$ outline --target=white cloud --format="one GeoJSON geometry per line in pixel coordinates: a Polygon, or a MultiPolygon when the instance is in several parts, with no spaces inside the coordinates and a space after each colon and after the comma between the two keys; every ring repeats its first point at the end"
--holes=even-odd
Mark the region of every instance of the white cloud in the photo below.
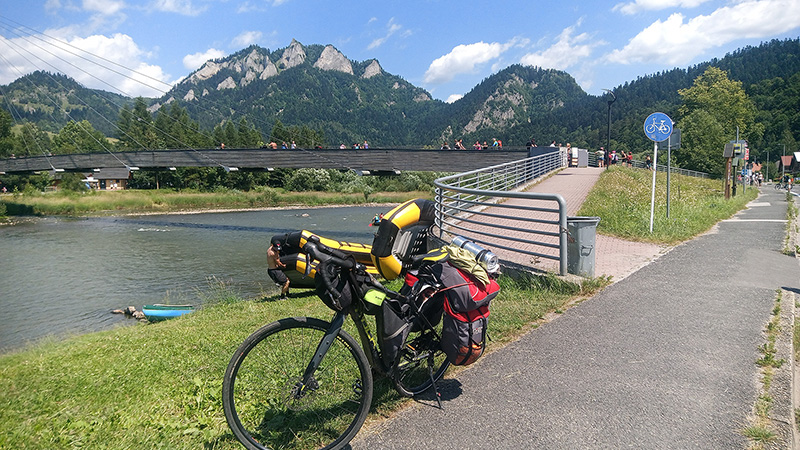
{"type": "Polygon", "coordinates": [[[246,31],[241,33],[232,40],[232,45],[237,48],[242,47],[247,47],[258,42],[262,39],[263,33],[259,31],[246,31]]]}
{"type": "Polygon", "coordinates": [[[542,51],[524,55],[520,60],[520,64],[535,66],[552,69],[565,70],[573,66],[586,59],[592,52],[594,48],[606,44],[602,41],[592,41],[590,35],[583,33],[576,33],[575,30],[580,24],[580,20],[577,25],[564,29],[558,37],[556,42],[550,47],[542,51]]]}
{"type": "Polygon", "coordinates": [[[124,2],[120,1],[98,0],[83,0],[83,10],[91,11],[106,16],[113,15],[119,13],[125,6],[124,2]]]}
{"type": "Polygon", "coordinates": [[[196,16],[205,11],[208,7],[198,7],[193,4],[191,0],[155,0],[150,4],[150,8],[158,11],[165,12],[175,13],[188,16],[196,16]]]}
{"type": "Polygon", "coordinates": [[[54,13],[61,9],[62,6],[60,0],[47,0],[45,3],[44,8],[46,12],[50,13],[54,13]]]}
{"type": "Polygon", "coordinates": [[[0,65],[0,83],[6,83],[37,70],[66,74],[86,87],[125,94],[131,96],[159,96],[169,88],[169,78],[160,67],[145,62],[151,55],[139,47],[130,36],[120,33],[110,36],[94,35],[83,38],[69,34],[69,29],[49,30],[45,34],[59,39],[58,41],[43,35],[39,41],[27,38],[7,39],[0,37],[0,47],[8,64],[0,65]]]}
{"type": "Polygon", "coordinates": [[[676,65],[687,64],[708,50],[739,39],[752,39],[772,36],[800,28],[800,3],[796,0],[764,0],[760,1],[746,1],[730,6],[720,8],[708,15],[701,15],[685,21],[683,14],[675,13],[664,21],[656,21],[630,40],[628,44],[620,50],[614,50],[608,57],[609,61],[625,64],[648,62],[676,65]]]}
{"type": "Polygon", "coordinates": [[[675,8],[694,8],[711,0],[634,0],[633,2],[625,3],[620,3],[614,6],[613,10],[618,11],[624,14],[630,15],[638,13],[642,11],[659,10],[675,8]]]}
{"type": "Polygon", "coordinates": [[[463,96],[462,94],[452,94],[444,101],[449,104],[453,103],[458,100],[464,97],[463,96]]]}
{"type": "Polygon", "coordinates": [[[243,13],[260,12],[264,12],[268,9],[264,5],[260,3],[256,4],[249,1],[243,1],[238,7],[236,12],[241,14],[243,13]]]}
{"type": "Polygon", "coordinates": [[[183,58],[183,64],[186,69],[190,70],[194,70],[202,66],[206,61],[226,56],[226,53],[221,50],[211,48],[204,52],[187,55],[183,58]]]}
{"type": "MultiPolygon", "coordinates": [[[[387,29],[386,34],[382,37],[375,39],[369,44],[367,48],[371,50],[380,46],[386,42],[390,37],[403,29],[401,25],[394,23],[395,18],[391,18],[387,25],[387,29]]],[[[370,23],[374,20],[370,19],[370,23]]]]}
{"type": "Polygon", "coordinates": [[[456,46],[447,54],[438,58],[431,63],[424,76],[424,82],[432,84],[441,84],[451,81],[456,75],[473,72],[477,66],[493,59],[497,58],[509,48],[515,42],[513,41],[505,44],[480,42],[472,44],[464,44],[456,46]]]}

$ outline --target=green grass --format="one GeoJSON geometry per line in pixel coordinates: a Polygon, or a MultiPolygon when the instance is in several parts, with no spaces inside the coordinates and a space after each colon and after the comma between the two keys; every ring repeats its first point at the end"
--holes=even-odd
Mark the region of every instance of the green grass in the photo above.
{"type": "Polygon", "coordinates": [[[153,212],[166,213],[193,210],[258,208],[297,205],[315,206],[328,205],[356,205],[370,203],[400,203],[411,198],[431,198],[430,192],[379,192],[371,194],[368,200],[363,193],[293,192],[266,188],[248,192],[225,190],[218,192],[204,192],[156,190],[93,191],[85,193],[57,192],[42,194],[15,194],[0,197],[0,210],[9,215],[81,215],[114,214],[142,212],[153,212]]]}
{"type": "MultiPolygon", "coordinates": [[[[208,306],[190,315],[157,324],[143,324],[63,339],[59,337],[0,357],[0,449],[82,448],[171,449],[241,449],[226,424],[220,403],[223,372],[235,348],[258,327],[282,317],[304,315],[328,319],[332,314],[314,295],[296,297],[282,303],[263,299],[240,299],[222,286],[216,286],[214,297],[202,299],[208,306]]],[[[674,241],[680,236],[691,237],[708,229],[714,223],[744,206],[746,195],[725,203],[713,181],[698,187],[693,180],[674,181],[673,220],[694,224],[680,227],[680,234],[649,235],[646,224],[629,224],[649,217],[649,194],[640,191],[650,172],[616,168],[605,173],[590,197],[593,207],[580,214],[602,216],[601,231],[632,239],[674,241]],[[690,217],[693,211],[703,219],[690,217]]],[[[607,279],[586,280],[576,283],[553,275],[500,278],[502,292],[492,304],[489,351],[496,349],[572,305],[587,298],[607,284],[607,279]]],[[[74,207],[74,212],[145,208],[165,212],[171,208],[228,207],[232,199],[193,198],[182,193],[176,200],[167,192],[131,193],[124,191],[109,204],[74,207]]],[[[377,379],[370,421],[379,420],[408,402],[395,393],[389,381],[377,379]]],[[[45,211],[43,203],[29,204],[32,211],[45,211]]],[[[82,202],[60,201],[54,203],[77,205],[82,202]]],[[[402,199],[386,200],[396,203],[409,198],[407,192],[402,199]]],[[[319,196],[306,193],[306,202],[319,196]]],[[[295,196],[280,201],[300,202],[295,196]]],[[[354,334],[351,320],[345,328],[354,334]]],[[[370,201],[383,201],[374,193],[370,201]]],[[[349,197],[344,203],[360,203],[349,197]]],[[[752,435],[762,435],[761,430],[753,430],[752,435]]],[[[656,222],[656,230],[666,222],[656,222]]],[[[446,376],[457,376],[458,369],[446,376]]]]}
{"type": "Polygon", "coordinates": [[[670,192],[670,217],[666,218],[666,174],[659,172],[656,177],[656,187],[653,232],[649,232],[652,179],[652,171],[623,167],[611,167],[603,173],[583,204],[577,215],[601,217],[597,232],[626,239],[664,244],[676,244],[708,231],[718,221],[729,218],[757,196],[757,189],[749,188],[744,192],[739,188],[735,197],[725,201],[722,181],[684,176],[675,174],[671,175],[670,192]]]}
{"type": "Polygon", "coordinates": [[[750,448],[755,449],[763,448],[767,444],[775,440],[777,436],[772,425],[770,415],[774,402],[770,394],[770,390],[776,369],[780,368],[786,361],[782,359],[776,359],[776,341],[780,332],[781,306],[783,299],[782,291],[778,291],[770,319],[765,330],[766,341],[759,349],[761,356],[755,363],[760,369],[760,393],[754,405],[754,416],[749,419],[750,424],[741,430],[742,434],[750,440],[750,448]]]}
{"type": "MultiPolygon", "coordinates": [[[[235,348],[251,333],[262,325],[282,317],[306,315],[329,319],[332,313],[314,295],[281,302],[258,300],[234,301],[228,296],[193,314],[155,324],[143,324],[42,343],[0,358],[0,448],[27,449],[57,448],[196,449],[241,449],[228,428],[221,408],[221,389],[224,370],[235,348]]],[[[515,280],[505,277],[501,279],[503,291],[493,304],[490,349],[498,347],[532,326],[535,321],[554,308],[563,308],[577,295],[588,295],[603,284],[592,280],[580,285],[549,276],[544,278],[515,280]]],[[[384,379],[376,388],[373,406],[378,418],[404,402],[384,379]]],[[[347,322],[352,334],[352,321],[347,322]]]]}

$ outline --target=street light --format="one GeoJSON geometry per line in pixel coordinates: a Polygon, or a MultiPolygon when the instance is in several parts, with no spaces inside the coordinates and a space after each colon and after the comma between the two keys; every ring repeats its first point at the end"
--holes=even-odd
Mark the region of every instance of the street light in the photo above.
{"type": "MultiPolygon", "coordinates": [[[[611,110],[612,104],[616,101],[616,97],[612,90],[608,89],[601,89],[606,92],[607,92],[611,95],[611,99],[607,101],[608,105],[607,118],[607,142],[605,152],[604,154],[607,155],[606,161],[610,161],[610,137],[611,115],[611,110]]],[[[608,169],[608,164],[606,164],[606,169],[608,169]]]]}

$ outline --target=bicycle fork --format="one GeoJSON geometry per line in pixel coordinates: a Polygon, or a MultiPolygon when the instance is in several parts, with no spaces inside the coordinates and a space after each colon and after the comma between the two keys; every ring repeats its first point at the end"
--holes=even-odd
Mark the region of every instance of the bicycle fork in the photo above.
{"type": "Polygon", "coordinates": [[[308,390],[316,390],[318,386],[314,375],[320,366],[325,356],[342,328],[346,315],[341,312],[336,312],[329,328],[319,344],[301,379],[296,387],[294,394],[296,398],[302,398],[308,390]]]}

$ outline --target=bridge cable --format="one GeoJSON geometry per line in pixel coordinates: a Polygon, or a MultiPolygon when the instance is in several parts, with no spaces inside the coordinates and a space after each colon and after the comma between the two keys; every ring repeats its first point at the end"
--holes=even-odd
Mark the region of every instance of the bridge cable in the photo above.
{"type": "MultiPolygon", "coordinates": [[[[77,126],[96,142],[126,168],[130,168],[132,166],[125,163],[105,146],[105,145],[89,132],[80,122],[75,120],[68,111],[64,110],[64,112],[70,119],[74,121],[77,126]]],[[[43,94],[58,108],[59,103],[54,100],[48,93],[43,91],[40,87],[33,85],[34,88],[38,90],[43,94]]],[[[16,52],[34,66],[37,66],[25,56],[21,54],[15,49],[9,46],[12,50],[16,52]]],[[[77,148],[77,142],[73,141],[77,148]]],[[[5,57],[0,56],[5,60],[5,57]]]]}
{"type": "MultiPolygon", "coordinates": [[[[43,33],[0,15],[0,26],[4,26],[8,30],[23,40],[60,59],[75,68],[128,97],[133,97],[132,95],[122,90],[95,76],[89,72],[59,57],[27,39],[26,36],[32,37],[54,47],[67,52],[86,61],[136,82],[144,86],[162,93],[165,96],[168,92],[151,85],[101,64],[97,62],[65,49],[38,37],[33,32],[41,34],[65,46],[71,47],[96,58],[110,63],[134,73],[172,87],[170,84],[154,78],[130,68],[102,57],[81,49],[69,43],[43,33]],[[29,30],[28,35],[23,35],[16,31],[9,28],[8,25],[2,24],[2,18],[29,30]]],[[[254,116],[249,116],[253,122],[258,123],[265,127],[270,126],[266,122],[254,116]]],[[[208,113],[216,112],[204,106],[198,101],[197,107],[208,113]]],[[[207,98],[205,101],[221,107],[227,107],[207,98]]],[[[276,137],[269,132],[268,137],[271,140],[276,137]]],[[[213,140],[213,137],[205,133],[201,132],[202,133],[213,140]]],[[[241,117],[247,117],[250,115],[246,114],[241,117]]],[[[312,152],[316,156],[321,156],[312,152]]],[[[235,114],[236,110],[231,111],[235,114]]],[[[48,64],[53,68],[52,64],[48,64]]]]}
{"type": "MultiPolygon", "coordinates": [[[[0,20],[4,19],[34,32],[38,33],[64,45],[74,48],[94,57],[123,68],[137,74],[169,86],[169,84],[102,57],[83,50],[69,43],[53,37],[0,15],[0,20]]],[[[131,97],[131,95],[101,79],[85,70],[32,42],[23,35],[10,29],[0,21],[0,26],[3,26],[21,39],[57,58],[78,70],[86,74],[126,96],[131,97]]],[[[70,51],[42,39],[32,33],[27,36],[32,37],[52,46],[105,69],[120,75],[166,95],[168,92],[162,90],[115,70],[70,51]]],[[[171,135],[164,130],[161,130],[153,124],[150,125],[157,130],[178,142],[185,145],[189,149],[199,154],[206,159],[227,170],[229,168],[224,165],[171,135]]],[[[330,163],[335,166],[339,166],[349,171],[358,172],[349,166],[330,159],[318,153],[307,149],[298,148],[303,152],[330,163]]],[[[85,105],[90,108],[107,122],[129,137],[135,142],[140,145],[143,150],[147,147],[134,139],[123,130],[92,108],[85,102],[76,96],[85,105]]],[[[251,120],[255,122],[260,123],[265,127],[269,124],[256,117],[251,116],[251,120]]],[[[215,112],[202,106],[198,101],[197,106],[209,113],[215,112]]],[[[61,72],[51,64],[37,56],[37,58],[54,68],[56,71],[61,72]]],[[[111,103],[121,109],[120,105],[116,104],[113,100],[106,99],[111,103]]],[[[213,140],[213,137],[201,131],[200,133],[213,140]]],[[[271,132],[268,136],[271,140],[276,137],[271,132]]],[[[221,106],[212,100],[206,100],[214,104],[221,106]]],[[[168,118],[175,121],[169,114],[168,118]]],[[[30,59],[24,58],[30,63],[30,59]]],[[[237,112],[233,110],[234,115],[237,112]]],[[[246,114],[241,117],[247,117],[246,114]]]]}
{"type": "MultiPolygon", "coordinates": [[[[163,130],[156,126],[152,123],[150,123],[149,126],[160,132],[164,135],[168,137],[173,139],[173,140],[186,146],[187,148],[196,152],[202,157],[221,167],[227,171],[229,171],[229,168],[223,164],[197,150],[190,145],[184,142],[171,134],[165,130],[163,130]]],[[[78,96],[74,96],[88,108],[97,114],[101,118],[114,127],[126,136],[141,146],[142,150],[148,149],[147,147],[133,137],[129,135],[126,131],[121,129],[116,123],[112,122],[93,108],[93,107],[84,101],[78,96]]],[[[61,88],[65,89],[63,85],[52,77],[51,75],[45,72],[48,77],[61,88]]],[[[39,67],[29,59],[15,50],[15,52],[25,59],[35,67],[39,67]]],[[[39,57],[34,55],[40,60],[51,67],[60,72],[56,67],[39,57]]],[[[46,50],[42,49],[42,50],[46,51],[52,55],[73,66],[73,67],[77,67],[50,52],[46,50]]],[[[116,106],[121,109],[123,108],[120,105],[109,99],[108,101],[116,106]]],[[[167,117],[177,123],[177,121],[167,114],[167,117]]],[[[98,141],[105,149],[111,153],[103,144],[98,141]]],[[[123,162],[118,158],[112,153],[118,161],[123,162]]],[[[131,165],[126,164],[122,163],[127,167],[131,167],[131,165]]],[[[54,101],[54,105],[58,107],[58,103],[54,101]]],[[[206,134],[206,137],[213,139],[211,136],[206,134]]],[[[64,111],[67,115],[71,117],[68,112],[64,111]]],[[[136,118],[141,122],[143,120],[140,118],[136,118]]],[[[122,90],[118,90],[124,94],[126,94],[122,90]]],[[[3,58],[5,60],[11,65],[7,59],[3,58]]],[[[94,77],[101,81],[98,77],[94,77]]],[[[55,122],[55,118],[51,116],[55,122]]],[[[78,144],[75,142],[76,146],[78,144]]],[[[83,69],[77,68],[81,70],[83,69]]]]}

